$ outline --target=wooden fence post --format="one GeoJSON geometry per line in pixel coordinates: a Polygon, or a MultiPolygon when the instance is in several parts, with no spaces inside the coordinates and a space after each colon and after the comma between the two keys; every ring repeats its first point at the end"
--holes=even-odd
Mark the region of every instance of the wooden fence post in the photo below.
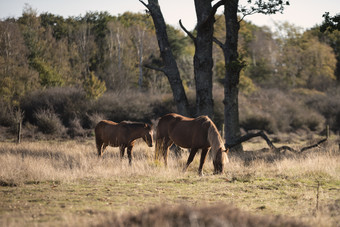
{"type": "Polygon", "coordinates": [[[19,122],[17,125],[17,143],[19,144],[21,141],[21,136],[22,126],[22,122],[20,119],[19,122]]]}

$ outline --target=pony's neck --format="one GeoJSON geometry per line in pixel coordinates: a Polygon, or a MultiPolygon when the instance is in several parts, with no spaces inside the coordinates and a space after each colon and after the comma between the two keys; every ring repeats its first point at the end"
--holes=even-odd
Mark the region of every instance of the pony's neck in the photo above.
{"type": "Polygon", "coordinates": [[[142,137],[146,134],[145,130],[143,127],[137,130],[135,129],[136,130],[131,129],[130,133],[132,141],[133,140],[138,139],[142,137]]]}

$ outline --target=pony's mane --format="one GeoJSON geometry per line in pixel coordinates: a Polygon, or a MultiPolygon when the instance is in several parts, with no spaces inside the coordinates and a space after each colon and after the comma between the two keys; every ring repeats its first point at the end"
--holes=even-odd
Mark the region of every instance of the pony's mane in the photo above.
{"type": "Polygon", "coordinates": [[[224,150],[225,150],[225,148],[223,140],[214,123],[208,118],[207,119],[209,123],[208,136],[208,140],[210,144],[211,148],[210,153],[211,157],[215,157],[216,154],[220,147],[221,148],[224,150]]]}

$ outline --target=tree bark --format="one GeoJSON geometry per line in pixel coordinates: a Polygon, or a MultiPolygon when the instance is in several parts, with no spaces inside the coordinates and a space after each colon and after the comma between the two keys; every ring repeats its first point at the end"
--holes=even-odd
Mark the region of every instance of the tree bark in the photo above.
{"type": "MultiPolygon", "coordinates": [[[[226,144],[235,144],[240,135],[238,103],[239,83],[239,78],[242,65],[239,61],[238,57],[238,34],[240,26],[237,16],[238,6],[238,0],[230,0],[225,2],[225,9],[226,37],[226,41],[222,48],[224,54],[226,71],[224,85],[224,111],[225,133],[225,138],[226,144]]],[[[241,145],[236,149],[242,149],[241,145]]]]}
{"type": "Polygon", "coordinates": [[[195,45],[194,66],[194,71],[196,87],[196,116],[207,115],[211,118],[213,118],[213,106],[212,83],[212,77],[213,73],[212,70],[213,64],[212,51],[212,47],[214,26],[214,13],[212,13],[213,9],[210,1],[202,0],[195,0],[195,5],[197,20],[197,35],[194,41],[195,45]]]}
{"type": "MultiPolygon", "coordinates": [[[[190,116],[189,110],[189,106],[180,75],[177,64],[174,57],[170,47],[166,30],[166,25],[159,5],[158,0],[148,0],[148,4],[147,4],[140,0],[141,3],[148,9],[153,20],[156,31],[156,34],[162,60],[163,60],[164,66],[162,69],[157,69],[163,72],[167,77],[171,87],[173,94],[174,100],[176,104],[178,112],[182,115],[186,116],[190,116]]],[[[154,69],[156,68],[150,67],[154,69]]]]}

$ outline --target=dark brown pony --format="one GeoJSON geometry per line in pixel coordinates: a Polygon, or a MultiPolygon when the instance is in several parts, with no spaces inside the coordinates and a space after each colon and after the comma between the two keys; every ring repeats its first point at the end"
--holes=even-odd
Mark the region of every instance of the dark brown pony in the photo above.
{"type": "Polygon", "coordinates": [[[226,150],[222,139],[215,125],[208,116],[202,116],[195,118],[188,118],[174,113],[170,113],[160,118],[157,126],[155,158],[158,159],[160,150],[162,152],[165,164],[167,165],[168,148],[174,143],[183,148],[187,148],[191,149],[185,168],[186,169],[193,160],[198,150],[202,148],[200,163],[198,172],[201,176],[203,173],[203,165],[205,161],[207,153],[210,149],[210,153],[213,160],[214,169],[214,173],[222,173],[223,171],[225,162],[229,162],[227,155],[228,150],[226,150]]]}
{"type": "Polygon", "coordinates": [[[111,121],[106,120],[102,120],[96,125],[95,130],[96,145],[97,147],[99,157],[102,156],[104,151],[107,146],[120,147],[120,157],[123,158],[126,147],[127,149],[127,153],[129,161],[129,164],[131,164],[132,158],[132,149],[134,145],[136,139],[141,138],[146,142],[149,147],[152,147],[152,133],[153,133],[151,125],[143,123],[134,122],[130,122],[124,121],[120,123],[116,123],[111,121]]]}

